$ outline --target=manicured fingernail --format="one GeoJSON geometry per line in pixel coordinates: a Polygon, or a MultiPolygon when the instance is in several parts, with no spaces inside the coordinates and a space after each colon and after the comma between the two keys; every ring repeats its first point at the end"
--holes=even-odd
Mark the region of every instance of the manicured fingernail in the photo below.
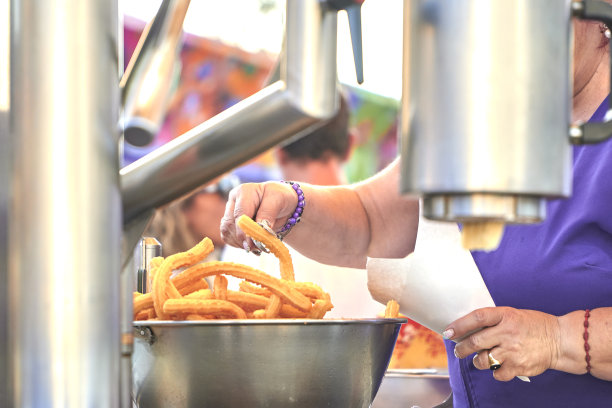
{"type": "Polygon", "coordinates": [[[250,251],[250,247],[247,241],[245,241],[247,240],[243,241],[243,247],[248,254],[250,251]]]}
{"type": "Polygon", "coordinates": [[[524,376],[519,376],[515,377],[522,381],[526,382],[530,382],[530,379],[528,377],[524,376]]]}
{"type": "Polygon", "coordinates": [[[478,356],[478,354],[475,354],[473,357],[473,364],[476,368],[476,364],[475,363],[478,356]]]}
{"type": "Polygon", "coordinates": [[[460,357],[458,354],[457,349],[456,351],[456,346],[453,350],[453,352],[455,356],[455,357],[459,359],[460,357]]]}
{"type": "Polygon", "coordinates": [[[454,331],[455,330],[451,329],[453,328],[445,330],[442,334],[444,339],[451,339],[454,335],[454,331]]]}

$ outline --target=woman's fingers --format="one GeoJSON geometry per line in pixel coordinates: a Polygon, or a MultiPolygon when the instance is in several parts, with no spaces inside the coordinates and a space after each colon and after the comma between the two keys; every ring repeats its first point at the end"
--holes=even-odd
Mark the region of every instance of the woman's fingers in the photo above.
{"type": "Polygon", "coordinates": [[[221,221],[220,231],[222,238],[227,244],[242,248],[245,247],[247,237],[244,233],[236,224],[237,218],[243,214],[245,214],[250,217],[254,217],[261,194],[256,194],[257,184],[246,183],[239,186],[231,190],[226,206],[224,215],[221,221]]]}
{"type": "Polygon", "coordinates": [[[485,328],[497,325],[501,321],[503,314],[503,307],[489,307],[477,309],[458,319],[451,323],[447,328],[445,332],[446,333],[450,331],[453,334],[447,337],[453,340],[462,338],[468,334],[485,328]]]}
{"type": "Polygon", "coordinates": [[[235,188],[230,192],[224,215],[220,227],[222,239],[229,245],[250,250],[255,248],[252,242],[241,229],[237,226],[236,221],[241,215],[246,215],[259,223],[266,219],[276,232],[282,226],[282,222],[290,215],[297,204],[297,196],[291,187],[285,183],[271,182],[265,183],[245,183],[235,188]]]}
{"type": "Polygon", "coordinates": [[[495,329],[496,325],[502,320],[503,312],[503,308],[493,307],[478,309],[457,320],[450,324],[445,332],[453,332],[448,338],[459,342],[455,347],[455,353],[462,358],[482,350],[487,350],[497,345],[499,334],[499,330],[495,329]]]}
{"type": "Polygon", "coordinates": [[[488,357],[488,350],[483,350],[473,355],[475,356],[473,358],[473,363],[476,368],[480,370],[488,370],[490,369],[488,357]]]}
{"type": "Polygon", "coordinates": [[[496,379],[502,381],[508,381],[517,376],[534,376],[554,366],[555,354],[559,336],[557,320],[555,316],[537,311],[517,309],[506,307],[491,308],[479,309],[452,323],[445,332],[451,338],[458,342],[455,347],[455,355],[459,358],[463,358],[473,355],[473,363],[476,368],[482,370],[490,369],[492,363],[500,362],[500,366],[492,373],[496,379]]]}

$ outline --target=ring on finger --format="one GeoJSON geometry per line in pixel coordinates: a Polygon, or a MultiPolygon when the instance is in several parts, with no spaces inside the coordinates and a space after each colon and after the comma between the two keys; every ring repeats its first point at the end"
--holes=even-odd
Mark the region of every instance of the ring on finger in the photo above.
{"type": "Polygon", "coordinates": [[[500,361],[494,358],[491,352],[488,352],[489,369],[493,371],[494,371],[500,368],[502,364],[500,361]]]}

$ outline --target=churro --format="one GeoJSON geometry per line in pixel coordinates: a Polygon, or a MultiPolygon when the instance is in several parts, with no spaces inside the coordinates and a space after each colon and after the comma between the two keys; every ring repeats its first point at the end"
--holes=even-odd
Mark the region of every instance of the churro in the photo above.
{"type": "Polygon", "coordinates": [[[399,315],[399,305],[397,301],[393,300],[389,300],[387,303],[385,310],[384,317],[387,318],[397,318],[399,315]]]}
{"type": "Polygon", "coordinates": [[[259,241],[279,259],[280,269],[280,274],[282,279],[290,281],[294,281],[295,279],[291,256],[287,247],[275,236],[271,234],[253,220],[245,215],[241,215],[237,221],[237,225],[251,238],[259,241]]]}
{"type": "Polygon", "coordinates": [[[246,319],[247,317],[243,309],[231,302],[222,300],[212,299],[169,299],[163,304],[164,314],[171,315],[186,316],[195,314],[198,315],[220,315],[222,316],[229,315],[239,319],[246,319]]]}
{"type": "Polygon", "coordinates": [[[187,251],[172,255],[166,258],[157,269],[153,281],[153,300],[156,313],[159,318],[165,319],[169,316],[163,311],[163,307],[166,301],[170,298],[181,298],[180,294],[170,279],[173,270],[183,267],[193,265],[205,259],[214,249],[212,241],[208,238],[205,238],[192,248],[187,251]]]}

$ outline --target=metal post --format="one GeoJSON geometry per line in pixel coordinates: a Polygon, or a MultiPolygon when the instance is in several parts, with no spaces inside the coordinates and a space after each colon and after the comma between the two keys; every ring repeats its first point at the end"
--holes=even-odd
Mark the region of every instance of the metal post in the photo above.
{"type": "Polygon", "coordinates": [[[11,392],[10,378],[8,370],[9,357],[8,342],[8,324],[7,320],[8,304],[7,280],[8,272],[8,209],[10,193],[11,168],[10,163],[9,112],[10,84],[9,55],[10,9],[10,1],[0,1],[0,407],[7,407],[11,405],[10,390],[11,392]]]}
{"type": "Polygon", "coordinates": [[[119,405],[119,363],[120,359],[119,292],[121,225],[121,207],[118,183],[118,140],[117,129],[119,100],[117,56],[117,0],[11,0],[11,134],[14,169],[9,222],[9,314],[12,376],[14,380],[14,405],[21,407],[115,407],[119,405]]]}

